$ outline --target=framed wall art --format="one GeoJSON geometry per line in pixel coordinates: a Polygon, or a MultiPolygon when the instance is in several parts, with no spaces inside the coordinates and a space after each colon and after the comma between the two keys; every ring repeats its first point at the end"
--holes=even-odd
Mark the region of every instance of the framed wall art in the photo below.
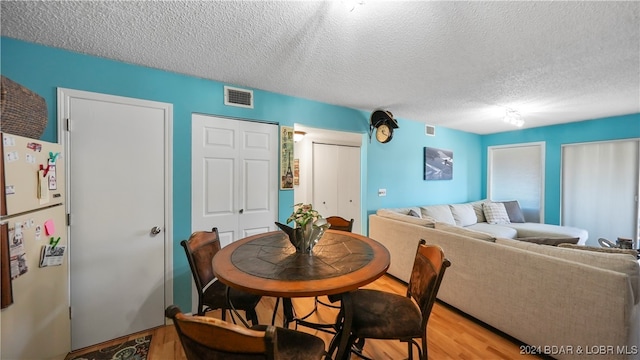
{"type": "Polygon", "coordinates": [[[293,190],[294,178],[292,169],[293,167],[293,154],[294,144],[293,137],[294,131],[293,127],[281,126],[280,137],[281,150],[280,163],[280,190],[293,190]]]}
{"type": "Polygon", "coordinates": [[[453,151],[428,147],[424,147],[424,180],[451,180],[453,173],[453,151]]]}
{"type": "Polygon", "coordinates": [[[294,159],[293,177],[294,185],[299,185],[299,159],[294,159]]]}

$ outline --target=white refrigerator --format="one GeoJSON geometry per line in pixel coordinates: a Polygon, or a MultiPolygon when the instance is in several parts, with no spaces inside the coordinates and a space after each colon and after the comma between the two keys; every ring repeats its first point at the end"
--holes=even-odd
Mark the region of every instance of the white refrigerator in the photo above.
{"type": "Polygon", "coordinates": [[[0,359],[64,359],[70,349],[69,284],[66,212],[65,205],[65,171],[61,145],[4,133],[0,133],[2,137],[2,161],[0,165],[0,183],[2,187],[0,207],[0,237],[2,241],[2,309],[0,313],[1,342],[0,359]]]}

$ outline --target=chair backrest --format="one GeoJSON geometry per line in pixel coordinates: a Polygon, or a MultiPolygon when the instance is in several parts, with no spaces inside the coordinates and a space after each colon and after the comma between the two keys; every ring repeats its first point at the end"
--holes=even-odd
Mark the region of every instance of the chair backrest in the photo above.
{"type": "Polygon", "coordinates": [[[354,219],[348,220],[338,216],[330,216],[326,218],[326,219],[329,224],[331,224],[330,229],[343,231],[352,232],[352,230],[354,219]]]}
{"type": "Polygon", "coordinates": [[[218,229],[214,227],[211,232],[203,231],[199,231],[192,233],[188,240],[184,240],[180,243],[184,249],[199,293],[202,293],[205,286],[211,282],[215,277],[213,270],[213,257],[221,248],[218,231],[218,229]]]}
{"type": "Polygon", "coordinates": [[[276,330],[274,326],[267,326],[265,331],[254,330],[241,326],[223,321],[217,318],[201,316],[191,316],[183,314],[177,306],[171,305],[165,311],[165,315],[172,319],[186,355],[187,359],[192,360],[209,359],[213,360],[224,359],[263,359],[272,360],[277,359],[276,330]]]}
{"type": "Polygon", "coordinates": [[[413,298],[421,309],[423,326],[427,323],[446,269],[451,265],[450,261],[445,258],[443,250],[438,245],[426,245],[426,241],[422,239],[418,246],[410,279],[407,290],[407,296],[413,298]]]}

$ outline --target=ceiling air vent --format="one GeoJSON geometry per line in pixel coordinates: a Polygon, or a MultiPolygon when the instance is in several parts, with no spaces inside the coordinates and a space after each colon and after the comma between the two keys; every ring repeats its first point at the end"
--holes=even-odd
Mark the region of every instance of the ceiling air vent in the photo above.
{"type": "Polygon", "coordinates": [[[425,125],[425,134],[428,136],[435,136],[435,126],[429,125],[425,125]]]}
{"type": "Polygon", "coordinates": [[[225,105],[241,107],[248,108],[253,108],[253,91],[226,86],[224,86],[224,103],[225,105]]]}

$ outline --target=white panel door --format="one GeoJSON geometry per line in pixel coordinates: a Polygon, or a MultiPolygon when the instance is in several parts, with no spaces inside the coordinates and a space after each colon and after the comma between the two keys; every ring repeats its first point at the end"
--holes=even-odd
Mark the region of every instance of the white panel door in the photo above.
{"type": "Polygon", "coordinates": [[[354,219],[353,232],[360,233],[361,226],[360,213],[360,148],[351,146],[338,146],[338,157],[339,161],[338,180],[338,210],[339,215],[347,219],[354,219]]]}
{"type": "Polygon", "coordinates": [[[241,238],[255,234],[274,230],[278,212],[277,206],[278,186],[278,129],[277,125],[194,114],[192,118],[192,231],[209,230],[213,227],[218,227],[222,247],[241,238]]]}
{"type": "Polygon", "coordinates": [[[360,206],[360,148],[353,146],[313,143],[313,205],[323,217],[340,216],[348,220],[354,218],[353,232],[361,233],[360,206]]]}
{"type": "Polygon", "coordinates": [[[170,270],[171,256],[166,249],[171,240],[168,228],[170,201],[170,136],[172,105],[148,101],[62,89],[59,92],[63,116],[70,119],[70,129],[65,140],[68,151],[69,186],[69,211],[71,215],[71,225],[69,229],[72,321],[72,348],[77,349],[154,327],[164,325],[165,296],[171,292],[171,284],[166,281],[166,275],[170,270]],[[160,232],[155,235],[152,230],[155,226],[160,232]]]}
{"type": "Polygon", "coordinates": [[[313,206],[323,217],[334,216],[338,216],[338,172],[338,146],[318,143],[313,143],[313,206]]]}

